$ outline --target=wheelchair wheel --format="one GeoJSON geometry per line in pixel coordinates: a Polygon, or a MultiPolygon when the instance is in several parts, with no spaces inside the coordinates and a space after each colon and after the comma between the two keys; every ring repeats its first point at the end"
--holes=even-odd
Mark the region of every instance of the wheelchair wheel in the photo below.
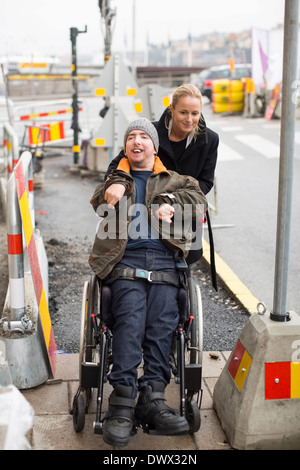
{"type": "Polygon", "coordinates": [[[189,425],[189,433],[191,434],[195,433],[199,430],[201,425],[200,406],[202,394],[201,385],[201,376],[203,349],[203,315],[201,293],[199,285],[190,277],[188,279],[189,305],[189,314],[194,318],[191,326],[190,337],[188,341],[185,357],[186,366],[192,374],[193,379],[192,382],[187,385],[185,405],[185,415],[189,425]],[[193,399],[196,393],[197,399],[193,399]]]}
{"type": "Polygon", "coordinates": [[[200,411],[198,406],[194,399],[187,399],[186,401],[186,405],[185,416],[188,422],[189,426],[189,433],[192,434],[196,433],[200,428],[201,424],[201,420],[200,411]]]}
{"type": "Polygon", "coordinates": [[[202,364],[203,348],[203,318],[202,301],[200,287],[192,278],[188,278],[189,297],[190,311],[190,315],[194,316],[194,321],[192,322],[191,335],[191,339],[189,347],[189,364],[202,364]]]}
{"type": "Polygon", "coordinates": [[[79,356],[79,388],[73,400],[73,406],[71,412],[73,416],[73,425],[76,432],[80,432],[84,428],[85,422],[85,415],[88,411],[89,405],[92,395],[92,389],[83,385],[82,372],[82,364],[87,362],[89,363],[95,361],[96,355],[96,347],[92,315],[97,315],[99,301],[97,277],[92,277],[90,281],[85,281],[82,298],[80,333],[79,356]]]}
{"type": "MultiPolygon", "coordinates": [[[[81,368],[81,364],[84,360],[85,350],[85,343],[86,341],[85,334],[87,327],[86,323],[87,321],[87,313],[88,299],[90,287],[90,282],[86,281],[84,285],[82,300],[81,313],[80,335],[79,354],[79,372],[81,368]]],[[[80,379],[82,377],[79,377],[79,381],[80,379]]]]}
{"type": "Polygon", "coordinates": [[[79,393],[74,397],[73,404],[72,412],[73,418],[73,425],[76,432],[79,432],[83,430],[85,423],[85,405],[83,395],[79,393]]]}
{"type": "Polygon", "coordinates": [[[79,359],[79,371],[81,368],[81,364],[84,362],[93,362],[96,353],[95,346],[94,329],[92,319],[92,315],[96,316],[99,308],[98,282],[96,277],[92,277],[90,281],[85,283],[84,287],[82,300],[81,321],[80,336],[79,359]]]}

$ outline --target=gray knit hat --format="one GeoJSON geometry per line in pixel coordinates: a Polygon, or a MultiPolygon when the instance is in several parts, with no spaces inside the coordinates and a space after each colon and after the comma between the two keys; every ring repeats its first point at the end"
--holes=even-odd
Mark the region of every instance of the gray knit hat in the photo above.
{"type": "Polygon", "coordinates": [[[157,131],[153,124],[147,119],[145,118],[140,118],[130,123],[124,135],[124,149],[125,151],[127,138],[129,133],[134,130],[141,130],[148,134],[152,140],[157,154],[159,146],[159,140],[157,131]]]}

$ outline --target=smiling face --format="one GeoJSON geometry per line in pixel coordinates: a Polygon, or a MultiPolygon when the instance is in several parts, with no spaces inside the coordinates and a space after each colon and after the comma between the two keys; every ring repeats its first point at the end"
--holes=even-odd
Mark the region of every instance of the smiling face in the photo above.
{"type": "Polygon", "coordinates": [[[197,127],[201,114],[201,110],[202,108],[200,99],[196,97],[188,96],[182,96],[174,107],[171,104],[170,107],[172,114],[172,123],[171,138],[174,137],[174,140],[179,140],[183,139],[188,136],[191,131],[197,127]]]}
{"type": "Polygon", "coordinates": [[[145,132],[141,130],[132,130],[127,137],[126,144],[125,153],[128,158],[132,170],[145,170],[149,171],[153,170],[154,164],[154,158],[156,154],[153,142],[149,135],[145,132]]]}

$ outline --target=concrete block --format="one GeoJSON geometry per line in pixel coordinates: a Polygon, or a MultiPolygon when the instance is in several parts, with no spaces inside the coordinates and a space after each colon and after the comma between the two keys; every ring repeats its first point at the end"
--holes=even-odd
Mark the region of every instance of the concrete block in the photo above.
{"type": "Polygon", "coordinates": [[[299,371],[300,365],[299,343],[300,331],[300,317],[295,313],[291,313],[291,320],[287,322],[274,322],[267,313],[263,315],[252,315],[246,324],[237,343],[237,347],[232,352],[214,388],[213,402],[221,424],[233,448],[244,450],[248,449],[277,450],[291,450],[300,449],[300,374],[291,371],[299,371]]]}

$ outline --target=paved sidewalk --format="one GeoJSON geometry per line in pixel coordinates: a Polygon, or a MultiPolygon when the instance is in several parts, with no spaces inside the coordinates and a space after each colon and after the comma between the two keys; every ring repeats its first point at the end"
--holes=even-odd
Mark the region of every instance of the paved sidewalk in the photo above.
{"type": "MultiPolygon", "coordinates": [[[[73,419],[69,412],[71,408],[73,397],[78,387],[79,359],[78,354],[57,354],[57,359],[55,379],[34,389],[27,390],[22,392],[26,399],[33,407],[35,414],[35,421],[34,426],[30,433],[29,440],[32,450],[104,450],[108,451],[129,450],[187,451],[206,450],[227,450],[231,448],[221,427],[213,407],[212,396],[213,388],[231,352],[217,352],[217,358],[212,358],[209,352],[204,352],[203,359],[203,396],[201,410],[201,426],[199,431],[193,435],[179,436],[156,436],[143,433],[142,429],[138,429],[137,434],[131,438],[129,445],[124,448],[114,448],[104,443],[101,435],[95,435],[93,431],[93,422],[95,418],[95,403],[91,404],[90,408],[85,420],[85,426],[82,432],[76,433],[73,427],[73,419]]],[[[172,382],[167,389],[168,404],[174,408],[179,408],[179,386],[172,382]]],[[[103,411],[107,410],[107,398],[112,390],[109,384],[105,384],[105,396],[103,411]]]]}

